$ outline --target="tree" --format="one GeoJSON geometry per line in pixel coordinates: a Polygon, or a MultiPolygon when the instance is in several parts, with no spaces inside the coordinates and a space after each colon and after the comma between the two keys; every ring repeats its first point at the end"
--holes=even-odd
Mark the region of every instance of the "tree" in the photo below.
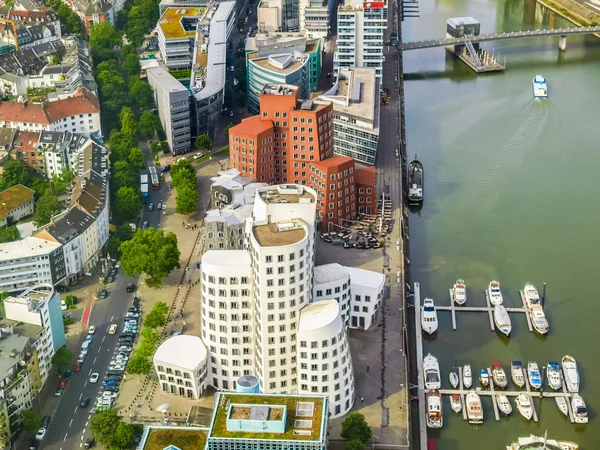
{"type": "Polygon", "coordinates": [[[180,268],[180,252],[177,246],[177,238],[175,234],[171,232],[165,234],[161,229],[148,228],[147,230],[138,230],[132,239],[121,244],[120,249],[122,255],[121,262],[124,271],[126,275],[132,277],[143,273],[147,275],[146,282],[150,287],[157,287],[161,285],[164,278],[175,268],[180,268]]]}
{"type": "Polygon", "coordinates": [[[173,185],[177,187],[186,180],[192,181],[195,185],[196,173],[194,168],[190,162],[186,158],[181,158],[172,165],[171,172],[171,177],[173,185]]]}
{"type": "Polygon", "coordinates": [[[195,211],[198,198],[198,193],[195,187],[195,183],[187,181],[177,186],[176,205],[176,212],[184,215],[188,215],[195,211]]]}
{"type": "Polygon", "coordinates": [[[61,208],[61,205],[59,201],[55,196],[51,195],[45,195],[36,202],[35,209],[34,223],[38,228],[50,222],[52,216],[59,212],[61,208]]]}
{"type": "Polygon", "coordinates": [[[65,346],[61,346],[63,347],[59,348],[52,358],[51,362],[56,368],[60,373],[64,367],[70,365],[72,357],[72,352],[65,346]]]}
{"type": "Polygon", "coordinates": [[[134,168],[139,170],[146,167],[146,158],[144,152],[136,147],[131,149],[128,158],[130,165],[134,168]]]}
{"type": "Polygon", "coordinates": [[[113,163],[120,160],[128,159],[131,149],[137,147],[138,142],[134,133],[125,133],[121,131],[113,130],[111,133],[107,144],[111,151],[111,160],[113,163]]]}
{"type": "Polygon", "coordinates": [[[133,238],[134,234],[134,232],[129,224],[123,224],[118,226],[116,231],[116,235],[122,242],[127,241],[133,238]]]}
{"type": "Polygon", "coordinates": [[[136,351],[131,358],[128,363],[126,369],[127,373],[145,375],[149,373],[152,369],[152,362],[145,356],[140,354],[136,351]]]}
{"type": "Polygon", "coordinates": [[[363,415],[357,412],[352,412],[342,423],[342,428],[341,437],[346,440],[349,441],[357,440],[364,443],[371,439],[372,432],[363,415]]]}
{"type": "Polygon", "coordinates": [[[195,147],[200,150],[210,151],[213,147],[213,142],[211,138],[206,134],[201,134],[203,135],[198,136],[195,141],[195,147]]]}
{"type": "Polygon", "coordinates": [[[42,425],[42,420],[39,414],[35,410],[29,409],[22,412],[21,416],[23,425],[26,430],[30,432],[34,432],[38,430],[42,425]]]}
{"type": "Polygon", "coordinates": [[[224,129],[225,136],[228,141],[229,138],[229,133],[230,129],[234,126],[234,124],[230,122],[225,127],[225,131],[224,129]]]}
{"type": "Polygon", "coordinates": [[[22,161],[9,159],[5,164],[4,162],[2,174],[0,180],[0,189],[4,190],[19,184],[29,186],[32,179],[32,174],[30,170],[22,161]]]}
{"type": "Polygon", "coordinates": [[[121,55],[123,58],[123,65],[126,73],[130,76],[139,75],[141,70],[138,55],[134,53],[130,53],[124,57],[121,53],[121,55]]]}
{"type": "Polygon", "coordinates": [[[122,187],[128,187],[137,188],[139,180],[138,176],[138,172],[130,165],[128,161],[121,160],[114,163],[113,168],[113,180],[114,188],[117,192],[122,187]]]}
{"type": "Polygon", "coordinates": [[[125,423],[122,421],[120,421],[115,432],[113,442],[111,447],[124,448],[128,448],[135,438],[135,434],[134,430],[133,425],[125,423]]]}
{"type": "Polygon", "coordinates": [[[143,327],[141,333],[141,335],[144,341],[142,342],[146,342],[150,347],[154,347],[158,344],[160,340],[160,336],[158,332],[156,332],[153,328],[147,327],[143,327]]]}
{"type": "MultiPolygon", "coordinates": [[[[141,134],[149,138],[153,137],[157,128],[159,120],[155,113],[150,110],[144,110],[140,117],[139,121],[138,128],[141,134]]],[[[161,146],[157,142],[156,145],[161,146]]],[[[153,153],[154,155],[154,148],[153,153]]]]}
{"type": "Polygon", "coordinates": [[[146,81],[142,80],[138,77],[132,77],[129,82],[129,95],[135,102],[140,108],[145,109],[151,108],[154,104],[154,98],[152,89],[146,81]]]}
{"type": "Polygon", "coordinates": [[[107,60],[112,58],[112,52],[113,48],[121,44],[121,32],[115,29],[109,20],[96,24],[92,24],[90,31],[89,43],[93,58],[95,63],[98,64],[102,61],[107,60]]]}
{"type": "Polygon", "coordinates": [[[139,214],[140,208],[140,199],[136,190],[130,187],[122,187],[117,191],[114,209],[121,219],[126,221],[135,218],[139,214]]]}
{"type": "Polygon", "coordinates": [[[21,236],[17,227],[13,225],[11,226],[5,226],[2,228],[0,228],[0,243],[4,243],[16,241],[20,240],[21,236]]]}
{"type": "Polygon", "coordinates": [[[119,259],[121,255],[119,248],[122,242],[121,241],[118,236],[113,235],[108,238],[106,250],[111,259],[119,259]]]}
{"type": "Polygon", "coordinates": [[[363,450],[366,448],[365,447],[364,443],[357,439],[354,439],[346,443],[345,449],[348,450],[363,450]]]}
{"type": "Polygon", "coordinates": [[[115,409],[111,408],[111,409],[97,413],[90,421],[90,429],[96,441],[108,448],[113,447],[114,439],[118,426],[121,421],[115,409]]]}
{"type": "Polygon", "coordinates": [[[166,323],[166,316],[152,309],[146,316],[144,320],[144,327],[152,330],[156,328],[163,327],[166,323]]]}
{"type": "Polygon", "coordinates": [[[119,119],[121,126],[121,130],[122,132],[135,134],[137,129],[136,120],[135,115],[130,107],[123,107],[119,115],[119,119]]]}

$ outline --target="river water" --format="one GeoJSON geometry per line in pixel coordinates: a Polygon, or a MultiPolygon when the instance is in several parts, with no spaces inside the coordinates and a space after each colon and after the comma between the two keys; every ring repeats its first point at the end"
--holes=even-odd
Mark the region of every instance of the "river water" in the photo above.
{"type": "MultiPolygon", "coordinates": [[[[586,36],[568,36],[566,53],[558,51],[558,38],[533,38],[483,44],[483,48],[507,56],[505,73],[477,75],[441,48],[404,53],[407,143],[409,159],[416,153],[425,166],[425,202],[422,210],[410,214],[412,280],[421,282],[421,293],[441,304],[449,304],[448,291],[458,276],[465,279],[468,287],[468,304],[484,306],[483,292],[492,278],[500,281],[506,306],[521,306],[518,291],[529,280],[541,289],[544,282],[548,285],[546,310],[551,332],[543,338],[528,332],[524,315],[511,315],[514,329],[509,341],[490,331],[487,314],[463,312],[457,315],[458,331],[452,331],[449,312],[440,312],[440,329],[435,340],[424,342],[424,353],[431,352],[440,359],[444,387],[450,387],[446,377],[456,358],[458,364],[471,363],[474,372],[498,359],[509,373],[511,359],[534,360],[541,366],[568,353],[578,360],[581,377],[581,393],[590,410],[590,425],[578,429],[559,413],[552,399],[535,400],[540,422],[526,424],[515,409],[510,417],[495,422],[490,398],[483,398],[485,422],[481,427],[470,426],[444,404],[444,428],[431,434],[440,450],[505,449],[505,444],[530,433],[543,434],[547,429],[551,438],[574,440],[585,450],[600,449],[600,368],[598,327],[600,323],[600,182],[600,39],[586,36]],[[531,79],[540,72],[549,82],[549,99],[533,100],[531,79]]],[[[420,18],[404,21],[404,42],[444,36],[448,17],[473,16],[481,22],[481,33],[567,26],[571,24],[529,0],[420,0],[420,18]]]]}

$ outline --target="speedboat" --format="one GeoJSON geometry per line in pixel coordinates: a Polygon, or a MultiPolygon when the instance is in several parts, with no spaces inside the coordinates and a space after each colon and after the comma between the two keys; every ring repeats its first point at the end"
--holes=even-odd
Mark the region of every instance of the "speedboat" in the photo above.
{"type": "Polygon", "coordinates": [[[540,299],[538,291],[536,287],[532,283],[528,282],[525,285],[523,292],[525,301],[526,307],[529,308],[534,304],[540,304],[540,299]]]}
{"type": "Polygon", "coordinates": [[[483,423],[483,413],[480,396],[474,391],[470,391],[466,396],[466,408],[467,416],[469,423],[475,424],[479,424],[483,423]]]}
{"type": "Polygon", "coordinates": [[[463,385],[466,389],[470,389],[472,385],[472,376],[471,367],[468,363],[463,366],[463,374],[462,372],[463,380],[463,385]]]}
{"type": "Polygon", "coordinates": [[[561,360],[564,379],[567,388],[569,392],[576,393],[579,391],[579,377],[576,360],[572,356],[566,355],[561,360]]]}
{"type": "Polygon", "coordinates": [[[542,384],[541,376],[538,365],[535,361],[528,362],[527,371],[529,383],[532,389],[540,389],[542,384]]]}
{"type": "Polygon", "coordinates": [[[549,326],[548,322],[545,316],[542,305],[534,304],[529,308],[529,313],[533,328],[537,332],[542,335],[546,334],[548,332],[549,326]]]}
{"type": "Polygon", "coordinates": [[[441,385],[440,372],[438,360],[432,355],[429,352],[424,359],[423,363],[423,367],[425,382],[425,388],[429,390],[434,389],[440,389],[441,385]]]}
{"type": "Polygon", "coordinates": [[[457,394],[453,394],[450,398],[451,409],[456,413],[460,413],[462,409],[462,405],[460,397],[461,396],[457,394]]]}
{"type": "Polygon", "coordinates": [[[458,375],[454,369],[449,372],[449,381],[453,388],[457,388],[457,387],[459,383],[459,379],[458,375]]]}
{"type": "Polygon", "coordinates": [[[458,305],[462,305],[466,303],[467,297],[466,290],[466,286],[463,279],[458,279],[453,286],[452,290],[452,294],[454,302],[458,305]]]}
{"type": "Polygon", "coordinates": [[[538,74],[534,77],[532,81],[533,87],[534,98],[548,98],[548,93],[546,79],[542,76],[538,74]]]}
{"type": "Polygon", "coordinates": [[[437,331],[438,327],[438,321],[437,314],[433,300],[425,297],[422,309],[422,318],[421,316],[422,328],[423,330],[430,335],[437,331]]]}
{"type": "Polygon", "coordinates": [[[506,446],[506,450],[579,450],[579,444],[569,441],[559,441],[547,438],[547,433],[542,437],[531,435],[528,437],[518,438],[518,441],[506,446]]]}
{"type": "Polygon", "coordinates": [[[443,424],[442,409],[442,397],[438,390],[429,390],[426,395],[427,405],[427,426],[430,428],[441,428],[443,424]]]}
{"type": "Polygon", "coordinates": [[[481,369],[480,371],[479,378],[481,385],[485,388],[487,388],[489,385],[489,374],[487,369],[481,369]]]}
{"type": "Polygon", "coordinates": [[[502,363],[498,361],[492,363],[491,367],[492,369],[492,380],[494,384],[498,387],[502,389],[506,388],[508,381],[506,374],[502,366],[502,363]]]}
{"type": "Polygon", "coordinates": [[[506,309],[503,305],[496,305],[494,308],[494,312],[493,316],[495,324],[498,330],[502,332],[504,335],[509,336],[512,330],[511,320],[508,313],[506,309]]]}
{"type": "Polygon", "coordinates": [[[417,155],[415,155],[415,159],[411,161],[408,167],[408,198],[409,202],[415,203],[419,203],[423,201],[424,172],[423,164],[417,160],[417,155]]]}
{"type": "Polygon", "coordinates": [[[556,404],[560,412],[564,415],[568,417],[568,403],[566,398],[561,396],[556,396],[555,399],[556,404]]]}
{"type": "Polygon", "coordinates": [[[514,360],[511,364],[511,377],[513,381],[517,387],[521,388],[525,385],[525,380],[523,374],[523,369],[521,361],[514,360]]]}
{"type": "Polygon", "coordinates": [[[577,394],[574,394],[571,399],[571,404],[576,424],[588,424],[588,413],[585,402],[581,396],[577,394]]]}
{"type": "Polygon", "coordinates": [[[488,288],[487,292],[490,303],[495,306],[503,303],[503,299],[502,294],[500,290],[499,282],[495,281],[491,281],[488,288]]]}
{"type": "Polygon", "coordinates": [[[524,418],[529,421],[533,415],[533,408],[530,399],[529,394],[521,393],[516,397],[515,402],[517,409],[524,418]]]}
{"type": "Polygon", "coordinates": [[[547,367],[546,373],[547,377],[547,382],[550,388],[554,390],[560,390],[562,386],[562,379],[560,370],[558,362],[548,362],[547,367]]]}
{"type": "Polygon", "coordinates": [[[497,406],[499,411],[505,415],[509,416],[512,412],[512,407],[509,401],[507,396],[502,393],[497,395],[497,406]]]}

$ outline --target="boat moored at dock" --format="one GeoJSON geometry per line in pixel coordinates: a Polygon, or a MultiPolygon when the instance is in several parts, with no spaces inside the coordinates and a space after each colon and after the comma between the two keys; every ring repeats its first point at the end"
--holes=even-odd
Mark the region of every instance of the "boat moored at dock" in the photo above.
{"type": "Polygon", "coordinates": [[[577,393],[579,390],[579,375],[576,361],[573,357],[569,355],[565,355],[561,361],[564,380],[566,386],[568,391],[572,393],[577,393]]]}
{"type": "Polygon", "coordinates": [[[508,379],[500,361],[496,361],[491,364],[492,377],[493,384],[502,389],[506,388],[508,383],[508,379]]]}
{"type": "Polygon", "coordinates": [[[556,396],[555,398],[555,402],[559,410],[564,416],[568,417],[569,415],[568,403],[566,397],[560,396],[556,396]]]}
{"type": "Polygon", "coordinates": [[[558,362],[548,362],[546,370],[547,382],[548,386],[552,389],[556,391],[561,389],[562,385],[562,379],[560,370],[558,362]]]}
{"type": "Polygon", "coordinates": [[[531,283],[527,282],[524,287],[523,292],[526,306],[529,308],[534,304],[540,304],[540,299],[538,291],[536,287],[531,283]]]}
{"type": "Polygon", "coordinates": [[[506,450],[579,450],[579,444],[569,441],[559,441],[547,438],[547,432],[542,438],[531,434],[530,437],[526,437],[518,438],[517,442],[513,442],[512,444],[506,446],[506,450]]]}
{"type": "Polygon", "coordinates": [[[511,362],[511,377],[513,382],[517,387],[521,388],[525,385],[525,380],[523,374],[523,369],[521,361],[516,360],[511,362]]]}
{"type": "Polygon", "coordinates": [[[503,299],[502,294],[500,288],[499,282],[495,281],[491,281],[489,285],[487,290],[490,303],[494,306],[499,305],[503,303],[503,299]]]}
{"type": "Polygon", "coordinates": [[[547,83],[545,78],[541,75],[537,74],[532,80],[533,88],[534,98],[547,98],[548,96],[547,83]]]}
{"type": "Polygon", "coordinates": [[[423,201],[424,175],[424,171],[423,164],[417,159],[417,155],[415,155],[415,159],[411,161],[408,167],[408,198],[409,202],[414,203],[419,203],[423,201]]]}
{"type": "Polygon", "coordinates": [[[540,373],[538,364],[534,361],[528,361],[527,371],[529,383],[532,389],[540,389],[542,385],[542,381],[540,373]]]}
{"type": "Polygon", "coordinates": [[[512,330],[512,325],[510,317],[505,307],[502,304],[494,306],[494,321],[496,328],[504,334],[504,335],[509,336],[512,330]]]}
{"type": "Polygon", "coordinates": [[[478,394],[474,391],[470,391],[466,396],[466,408],[467,416],[469,423],[474,424],[482,424],[484,420],[482,407],[481,400],[478,394]]]}
{"type": "Polygon", "coordinates": [[[472,385],[472,374],[471,367],[468,363],[463,366],[463,384],[466,389],[470,389],[472,385]]]}
{"type": "Polygon", "coordinates": [[[479,378],[480,384],[485,388],[487,388],[489,385],[489,374],[487,369],[481,369],[480,371],[479,378]]]}
{"type": "Polygon", "coordinates": [[[449,373],[449,381],[451,385],[453,388],[457,388],[457,387],[459,383],[459,377],[455,370],[453,368],[449,373]]]}
{"type": "Polygon", "coordinates": [[[460,413],[462,409],[462,405],[460,395],[456,394],[452,394],[450,398],[451,409],[456,413],[460,413]]]}
{"type": "Polygon", "coordinates": [[[588,424],[588,413],[585,402],[581,396],[577,394],[574,394],[571,399],[571,405],[575,419],[575,424],[588,424]]]}
{"type": "Polygon", "coordinates": [[[521,393],[516,397],[515,402],[517,409],[522,416],[528,421],[532,419],[533,413],[533,407],[531,403],[529,395],[521,393]]]}
{"type": "Polygon", "coordinates": [[[542,306],[538,304],[534,304],[529,307],[529,313],[533,329],[538,333],[542,335],[547,334],[549,328],[549,324],[547,320],[542,306]]]}
{"type": "Polygon", "coordinates": [[[430,428],[440,428],[443,426],[442,405],[442,397],[438,390],[433,389],[427,392],[426,396],[427,406],[427,426],[430,428]]]}
{"type": "Polygon", "coordinates": [[[457,305],[465,305],[467,298],[466,287],[465,283],[463,279],[458,279],[453,286],[452,290],[452,294],[453,300],[457,305]]]}
{"type": "Polygon", "coordinates": [[[439,366],[438,360],[429,352],[423,360],[423,367],[425,384],[425,388],[429,390],[434,389],[440,389],[441,385],[440,371],[439,366]]]}
{"type": "Polygon", "coordinates": [[[499,411],[503,414],[507,416],[511,414],[512,412],[512,407],[509,401],[507,396],[502,393],[497,395],[497,406],[499,411]]]}
{"type": "Polygon", "coordinates": [[[436,308],[434,303],[432,299],[426,298],[423,303],[422,313],[421,318],[423,331],[424,331],[430,335],[436,332],[438,328],[438,320],[436,308]]]}

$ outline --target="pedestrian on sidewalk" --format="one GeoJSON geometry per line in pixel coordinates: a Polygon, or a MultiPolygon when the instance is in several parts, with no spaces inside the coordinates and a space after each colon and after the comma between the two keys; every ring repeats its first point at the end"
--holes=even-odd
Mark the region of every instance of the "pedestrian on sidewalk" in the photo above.
{"type": "Polygon", "coordinates": [[[371,367],[367,366],[367,372],[369,372],[370,368],[371,367]]]}
{"type": "Polygon", "coordinates": [[[364,403],[364,397],[361,397],[361,402],[364,403]]]}

